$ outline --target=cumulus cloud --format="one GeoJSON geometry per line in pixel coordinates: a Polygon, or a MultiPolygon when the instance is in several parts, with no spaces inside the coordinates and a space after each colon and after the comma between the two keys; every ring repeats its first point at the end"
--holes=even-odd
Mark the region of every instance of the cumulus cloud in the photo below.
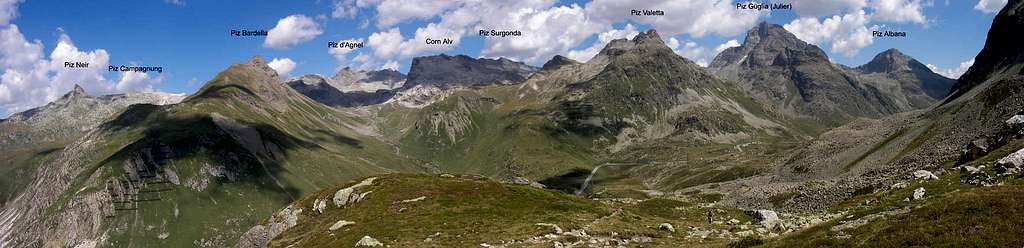
{"type": "Polygon", "coordinates": [[[154,85],[161,83],[163,80],[163,75],[151,78],[148,73],[130,71],[128,72],[123,72],[120,80],[116,83],[115,88],[119,91],[124,92],[131,91],[154,92],[154,85]]]}
{"type": "Polygon", "coordinates": [[[164,81],[162,76],[152,77],[145,73],[137,72],[120,73],[120,78],[114,82],[105,77],[111,56],[105,49],[81,50],[76,46],[68,34],[61,33],[56,46],[48,57],[44,56],[42,41],[28,41],[20,31],[17,25],[12,24],[0,29],[0,91],[0,111],[4,116],[48,103],[58,98],[72,89],[77,84],[94,94],[105,94],[130,91],[152,91],[154,86],[164,81]],[[84,68],[65,68],[64,62],[84,62],[90,65],[84,68]]]}
{"type": "Polygon", "coordinates": [[[741,45],[737,40],[733,39],[726,42],[720,45],[715,48],[715,56],[725,50],[732,47],[737,47],[741,45]]]}
{"type": "MultiPolygon", "coordinates": [[[[408,0],[355,0],[355,8],[376,8],[378,14],[375,20],[380,31],[367,37],[367,45],[374,52],[350,61],[364,61],[374,67],[380,66],[387,61],[430,53],[444,52],[453,49],[467,35],[475,35],[478,30],[520,30],[524,35],[516,37],[485,38],[480,57],[505,57],[533,64],[540,64],[557,54],[569,54],[573,59],[587,60],[599,51],[606,41],[600,41],[595,47],[573,50],[590,37],[616,31],[612,26],[618,23],[637,23],[651,26],[667,37],[683,34],[698,37],[709,35],[733,36],[744,32],[754,25],[763,12],[736,10],[731,1],[725,0],[626,1],[596,0],[583,6],[575,4],[556,6],[560,1],[548,0],[501,1],[492,0],[470,1],[445,0],[424,2],[408,0]],[[412,34],[400,32],[399,28],[393,26],[412,20],[434,20],[416,29],[412,34]],[[657,18],[633,16],[628,12],[632,9],[650,9],[663,10],[666,14],[657,18]],[[457,44],[450,46],[426,45],[425,38],[437,39],[444,38],[451,39],[457,44]]],[[[342,6],[352,6],[351,1],[342,6]]]]}
{"type": "Polygon", "coordinates": [[[859,10],[865,7],[867,4],[867,0],[795,0],[791,2],[794,9],[800,16],[812,17],[829,16],[859,10]]]}
{"type": "Polygon", "coordinates": [[[681,42],[673,37],[665,44],[670,48],[677,54],[690,60],[703,67],[705,67],[709,64],[706,58],[707,53],[707,49],[698,45],[697,43],[689,40],[681,42]]]}
{"type": "MultiPolygon", "coordinates": [[[[430,18],[459,6],[462,1],[456,0],[435,0],[431,1],[409,0],[385,0],[379,2],[376,9],[378,13],[377,24],[378,28],[384,29],[408,20],[420,20],[430,18]]],[[[501,4],[498,2],[487,2],[487,4],[501,4]]],[[[364,4],[373,4],[371,1],[364,4]]]]}
{"type": "Polygon", "coordinates": [[[664,35],[669,36],[675,36],[679,34],[688,34],[694,37],[702,37],[709,34],[716,34],[720,36],[732,36],[743,33],[755,24],[760,16],[765,14],[760,11],[749,11],[737,10],[732,1],[722,0],[670,0],[648,1],[596,0],[586,5],[588,17],[596,21],[606,23],[613,23],[627,20],[650,25],[664,35]],[[631,9],[644,9],[661,10],[666,13],[662,16],[639,16],[629,15],[631,9]]]}
{"type": "Polygon", "coordinates": [[[332,5],[333,8],[332,12],[331,17],[336,18],[354,18],[358,11],[355,0],[333,0],[332,5]]]}
{"type": "Polygon", "coordinates": [[[979,0],[977,4],[974,7],[974,9],[987,13],[994,13],[999,11],[1007,4],[1008,0],[979,0]]]}
{"type": "Polygon", "coordinates": [[[588,61],[603,49],[605,45],[613,40],[625,38],[628,39],[635,36],[639,33],[632,24],[628,24],[622,29],[612,29],[598,34],[597,40],[589,47],[584,49],[570,51],[567,56],[568,57],[574,60],[583,62],[588,61]]]}
{"type": "MultiPolygon", "coordinates": [[[[502,38],[488,38],[480,55],[487,57],[506,57],[530,63],[539,64],[546,61],[555,55],[563,53],[577,46],[584,40],[605,28],[605,26],[588,20],[582,7],[576,5],[539,9],[526,9],[510,14],[504,23],[493,25],[482,24],[481,29],[487,30],[488,27],[506,27],[522,31],[524,35],[520,37],[502,38]]],[[[630,32],[635,35],[635,29],[630,25],[626,34],[630,32]]]]}
{"type": "Polygon", "coordinates": [[[279,20],[274,28],[268,31],[268,34],[264,41],[263,46],[268,48],[283,49],[310,40],[323,33],[322,29],[319,26],[313,19],[303,15],[291,15],[279,20]]]}
{"type": "Polygon", "coordinates": [[[949,69],[940,68],[931,64],[925,65],[934,72],[949,78],[956,79],[966,72],[973,64],[975,60],[971,59],[960,63],[958,67],[949,69]]]}
{"type": "MultiPolygon", "coordinates": [[[[356,49],[360,48],[339,47],[335,48],[328,48],[328,54],[335,58],[335,60],[339,62],[339,64],[344,64],[349,62],[348,55],[356,49]]],[[[361,39],[349,39],[338,41],[339,44],[350,43],[350,44],[355,43],[362,43],[365,41],[361,39]]]]}
{"type": "Polygon", "coordinates": [[[900,23],[909,22],[923,24],[927,22],[922,10],[922,0],[872,0],[870,6],[875,9],[875,11],[872,16],[875,20],[900,23]]]}
{"type": "Polygon", "coordinates": [[[846,14],[841,16],[837,15],[822,20],[812,17],[802,17],[784,25],[784,28],[799,38],[809,43],[819,45],[830,44],[832,52],[840,53],[845,56],[854,56],[863,48],[873,43],[872,37],[870,32],[866,26],[868,24],[869,18],[862,9],[856,12],[846,14]]]}
{"type": "Polygon", "coordinates": [[[11,20],[17,17],[17,5],[24,1],[22,0],[0,0],[0,25],[5,25],[9,24],[11,20]]]}
{"type": "Polygon", "coordinates": [[[269,62],[268,66],[275,70],[279,75],[283,77],[289,74],[296,66],[295,62],[289,58],[276,58],[269,62]]]}

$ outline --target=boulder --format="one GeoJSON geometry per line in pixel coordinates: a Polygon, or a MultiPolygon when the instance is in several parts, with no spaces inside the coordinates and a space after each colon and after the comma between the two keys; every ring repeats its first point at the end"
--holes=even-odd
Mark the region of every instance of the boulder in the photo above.
{"type": "Polygon", "coordinates": [[[1012,127],[1017,126],[1024,124],[1024,115],[1014,115],[1014,116],[1010,118],[1005,122],[1007,125],[1012,127]]]}
{"type": "Polygon", "coordinates": [[[913,173],[914,178],[919,179],[929,180],[932,179],[937,179],[939,178],[932,173],[926,170],[918,170],[914,172],[913,173]]]}
{"type": "Polygon", "coordinates": [[[671,232],[675,232],[675,228],[669,223],[662,223],[659,225],[659,229],[664,230],[671,232]]]}
{"type": "Polygon", "coordinates": [[[330,227],[329,230],[334,231],[346,226],[355,224],[355,222],[343,220],[339,220],[330,227]]]}
{"type": "Polygon", "coordinates": [[[1024,149],[1021,149],[997,161],[995,167],[998,173],[1003,174],[1014,174],[1020,172],[1024,166],[1024,149]]]}
{"type": "Polygon", "coordinates": [[[362,192],[357,191],[358,188],[367,186],[372,185],[372,182],[377,178],[373,177],[370,177],[356,184],[346,188],[338,190],[334,195],[333,200],[334,204],[338,207],[341,207],[349,203],[354,203],[359,201],[371,192],[362,192]]]}
{"type": "Polygon", "coordinates": [[[922,187],[920,187],[914,190],[914,191],[911,199],[914,200],[922,199],[923,198],[925,194],[925,189],[922,187]]]}
{"type": "Polygon", "coordinates": [[[755,210],[753,216],[754,222],[757,223],[761,223],[775,221],[779,220],[778,214],[774,211],[770,210],[765,210],[761,209],[763,210],[755,210]]]}
{"type": "Polygon", "coordinates": [[[964,150],[957,162],[959,164],[964,164],[982,157],[990,152],[990,140],[986,138],[980,138],[970,142],[964,150]]]}
{"type": "Polygon", "coordinates": [[[318,213],[320,213],[322,214],[326,208],[326,201],[327,200],[318,198],[314,202],[312,209],[318,213]]]}
{"type": "Polygon", "coordinates": [[[354,245],[357,247],[363,247],[361,246],[370,247],[377,247],[384,246],[382,243],[375,239],[369,236],[364,236],[354,245]]]}

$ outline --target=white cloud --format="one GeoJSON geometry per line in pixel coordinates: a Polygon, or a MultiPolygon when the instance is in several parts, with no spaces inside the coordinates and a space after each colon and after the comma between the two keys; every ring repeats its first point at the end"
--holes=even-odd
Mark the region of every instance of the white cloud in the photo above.
{"type": "Polygon", "coordinates": [[[0,51],[5,51],[0,54],[0,68],[28,69],[33,66],[35,62],[39,61],[43,56],[42,50],[43,46],[41,42],[37,40],[33,42],[28,42],[21,33],[17,25],[11,25],[4,29],[0,29],[0,51]]]}
{"type": "Polygon", "coordinates": [[[119,81],[111,81],[105,77],[111,56],[105,49],[98,49],[87,51],[80,50],[67,34],[61,33],[56,46],[47,58],[43,56],[43,42],[26,40],[16,24],[0,28],[0,74],[0,112],[5,115],[45,104],[58,98],[72,89],[76,83],[95,95],[129,91],[150,91],[164,79],[160,76],[151,79],[146,73],[136,72],[121,73],[119,81]],[[64,62],[84,62],[90,65],[84,68],[65,68],[64,62]]]}
{"type": "Polygon", "coordinates": [[[569,52],[567,56],[568,57],[574,60],[584,62],[589,60],[592,58],[612,40],[625,38],[628,39],[635,36],[639,33],[632,24],[628,24],[622,29],[612,29],[599,34],[597,39],[590,47],[580,50],[574,50],[569,52]]]}
{"type": "Polygon", "coordinates": [[[0,25],[5,25],[9,24],[12,19],[16,18],[18,14],[17,11],[17,5],[25,0],[0,0],[0,25]]]}
{"type": "Polygon", "coordinates": [[[333,8],[331,16],[334,18],[354,18],[358,11],[355,0],[333,0],[332,5],[333,3],[333,8]]]}
{"type": "Polygon", "coordinates": [[[154,91],[153,86],[162,82],[164,77],[158,76],[154,78],[150,78],[148,74],[141,72],[130,71],[128,72],[123,72],[120,79],[115,86],[116,89],[123,92],[128,91],[135,91],[150,92],[154,91]]]}
{"type": "Polygon", "coordinates": [[[867,5],[867,0],[795,0],[791,2],[794,9],[800,16],[809,17],[829,16],[846,12],[850,12],[862,9],[867,5]]]}
{"type": "Polygon", "coordinates": [[[166,3],[174,5],[181,7],[186,5],[186,2],[183,0],[165,0],[166,3]]]}
{"type": "Polygon", "coordinates": [[[1008,0],[979,0],[977,4],[974,7],[974,9],[987,13],[994,13],[999,11],[1007,4],[1008,0]]]}
{"type": "Polygon", "coordinates": [[[397,61],[392,60],[387,62],[382,66],[378,69],[388,69],[397,70],[399,69],[399,65],[397,61]]]}
{"type": "Polygon", "coordinates": [[[831,51],[842,54],[849,57],[856,55],[861,49],[873,43],[870,31],[865,25],[868,23],[869,18],[862,9],[856,12],[846,14],[842,16],[836,15],[819,21],[816,17],[802,17],[784,25],[785,29],[792,33],[800,39],[812,44],[820,45],[831,44],[831,51]]]}
{"type": "Polygon", "coordinates": [[[283,49],[310,40],[323,33],[318,24],[312,19],[304,15],[291,15],[279,20],[274,28],[270,30],[263,44],[264,47],[279,49],[283,49]]]}
{"type": "Polygon", "coordinates": [[[663,35],[671,37],[680,34],[688,34],[694,37],[702,37],[708,34],[715,34],[728,37],[740,34],[746,31],[755,24],[760,16],[765,14],[761,11],[751,11],[737,10],[735,6],[731,0],[661,0],[655,1],[643,0],[630,1],[620,0],[596,0],[586,5],[587,14],[589,18],[602,23],[614,23],[628,20],[645,24],[649,24],[663,35]],[[629,14],[631,9],[651,9],[665,11],[665,16],[634,16],[629,14]]]}
{"type": "Polygon", "coordinates": [[[733,39],[726,42],[716,47],[714,51],[715,51],[715,56],[725,50],[732,47],[737,47],[741,45],[737,40],[733,39]]]}
{"type": "MultiPolygon", "coordinates": [[[[379,2],[376,9],[378,13],[377,22],[377,27],[383,29],[408,20],[423,20],[440,14],[459,6],[461,1],[455,0],[435,0],[431,1],[409,0],[385,0],[379,2]]],[[[502,4],[499,2],[489,2],[486,4],[502,4]]],[[[375,4],[371,2],[365,2],[364,5],[375,4]]]]}
{"type": "Polygon", "coordinates": [[[673,37],[665,44],[670,48],[677,54],[690,60],[703,67],[706,67],[708,63],[706,57],[707,49],[698,45],[697,43],[689,40],[682,42],[673,37]]]}
{"type": "Polygon", "coordinates": [[[946,69],[940,68],[931,64],[925,65],[934,72],[949,78],[956,79],[960,77],[964,73],[972,66],[975,60],[974,59],[970,59],[959,64],[958,68],[946,69]]]}
{"type": "Polygon", "coordinates": [[[268,66],[275,70],[281,77],[285,77],[296,67],[296,63],[289,58],[276,58],[269,62],[268,66]]]}
{"type": "Polygon", "coordinates": [[[873,19],[880,21],[894,22],[899,23],[910,22],[924,24],[927,22],[922,10],[922,0],[872,0],[869,5],[876,10],[872,15],[873,19]]]}
{"type": "MultiPolygon", "coordinates": [[[[505,22],[496,24],[482,23],[480,29],[486,30],[490,27],[506,27],[523,32],[523,36],[503,38],[487,38],[480,54],[485,57],[506,57],[532,64],[544,63],[555,55],[564,53],[577,46],[586,39],[606,26],[589,21],[584,12],[583,8],[576,5],[555,7],[541,10],[537,9],[522,9],[502,18],[505,22]]],[[[636,35],[631,25],[627,28],[636,35]]]]}

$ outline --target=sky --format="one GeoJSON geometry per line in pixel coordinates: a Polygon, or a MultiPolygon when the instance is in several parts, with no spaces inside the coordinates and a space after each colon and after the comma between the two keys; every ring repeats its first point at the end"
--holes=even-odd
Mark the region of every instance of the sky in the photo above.
{"type": "Polygon", "coordinates": [[[900,50],[952,79],[964,73],[982,47],[994,15],[1006,4],[1006,0],[773,0],[756,2],[791,4],[792,9],[756,10],[737,8],[750,1],[714,0],[602,0],[580,1],[535,0],[325,0],[303,1],[211,1],[187,0],[104,1],[0,0],[0,118],[57,100],[77,84],[93,95],[140,91],[149,92],[192,93],[231,64],[247,62],[254,54],[263,57],[284,78],[309,74],[333,75],[343,67],[370,70],[389,68],[407,73],[412,57],[443,54],[488,58],[504,57],[538,66],[557,54],[586,62],[611,39],[632,38],[636,33],[654,28],[675,52],[704,66],[723,49],[742,44],[748,30],[763,21],[782,25],[799,38],[822,48],[834,62],[855,67],[869,61],[876,54],[892,47],[900,50]],[[478,30],[519,30],[521,36],[481,37],[478,30]],[[161,67],[161,72],[109,71],[109,67],[161,67]],[[906,38],[872,37],[872,31],[906,31],[906,38]],[[265,30],[266,36],[232,36],[231,30],[265,30]],[[362,43],[362,48],[328,48],[328,42],[362,43]],[[630,15],[631,10],[661,10],[664,15],[648,16],[630,15]],[[452,39],[453,45],[426,44],[427,39],[452,39]],[[87,62],[89,67],[70,67],[64,62],[87,62]]]}

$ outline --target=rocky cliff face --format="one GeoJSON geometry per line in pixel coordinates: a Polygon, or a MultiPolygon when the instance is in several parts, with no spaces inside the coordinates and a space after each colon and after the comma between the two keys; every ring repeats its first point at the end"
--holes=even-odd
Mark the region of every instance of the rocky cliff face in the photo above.
{"type": "Polygon", "coordinates": [[[414,58],[411,65],[407,82],[402,88],[407,89],[419,85],[439,87],[443,89],[447,88],[481,86],[497,84],[513,84],[523,82],[538,69],[520,62],[518,62],[503,58],[495,59],[476,59],[464,55],[450,56],[443,54],[439,55],[414,58]]]}
{"type": "Polygon", "coordinates": [[[826,54],[818,47],[804,42],[778,25],[765,23],[761,23],[749,31],[743,45],[727,49],[718,55],[709,67],[720,76],[739,82],[742,88],[752,96],[769,105],[773,109],[792,117],[813,117],[824,123],[839,124],[856,117],[878,117],[914,108],[908,103],[898,101],[876,84],[858,79],[857,76],[830,62],[826,54]]]}

